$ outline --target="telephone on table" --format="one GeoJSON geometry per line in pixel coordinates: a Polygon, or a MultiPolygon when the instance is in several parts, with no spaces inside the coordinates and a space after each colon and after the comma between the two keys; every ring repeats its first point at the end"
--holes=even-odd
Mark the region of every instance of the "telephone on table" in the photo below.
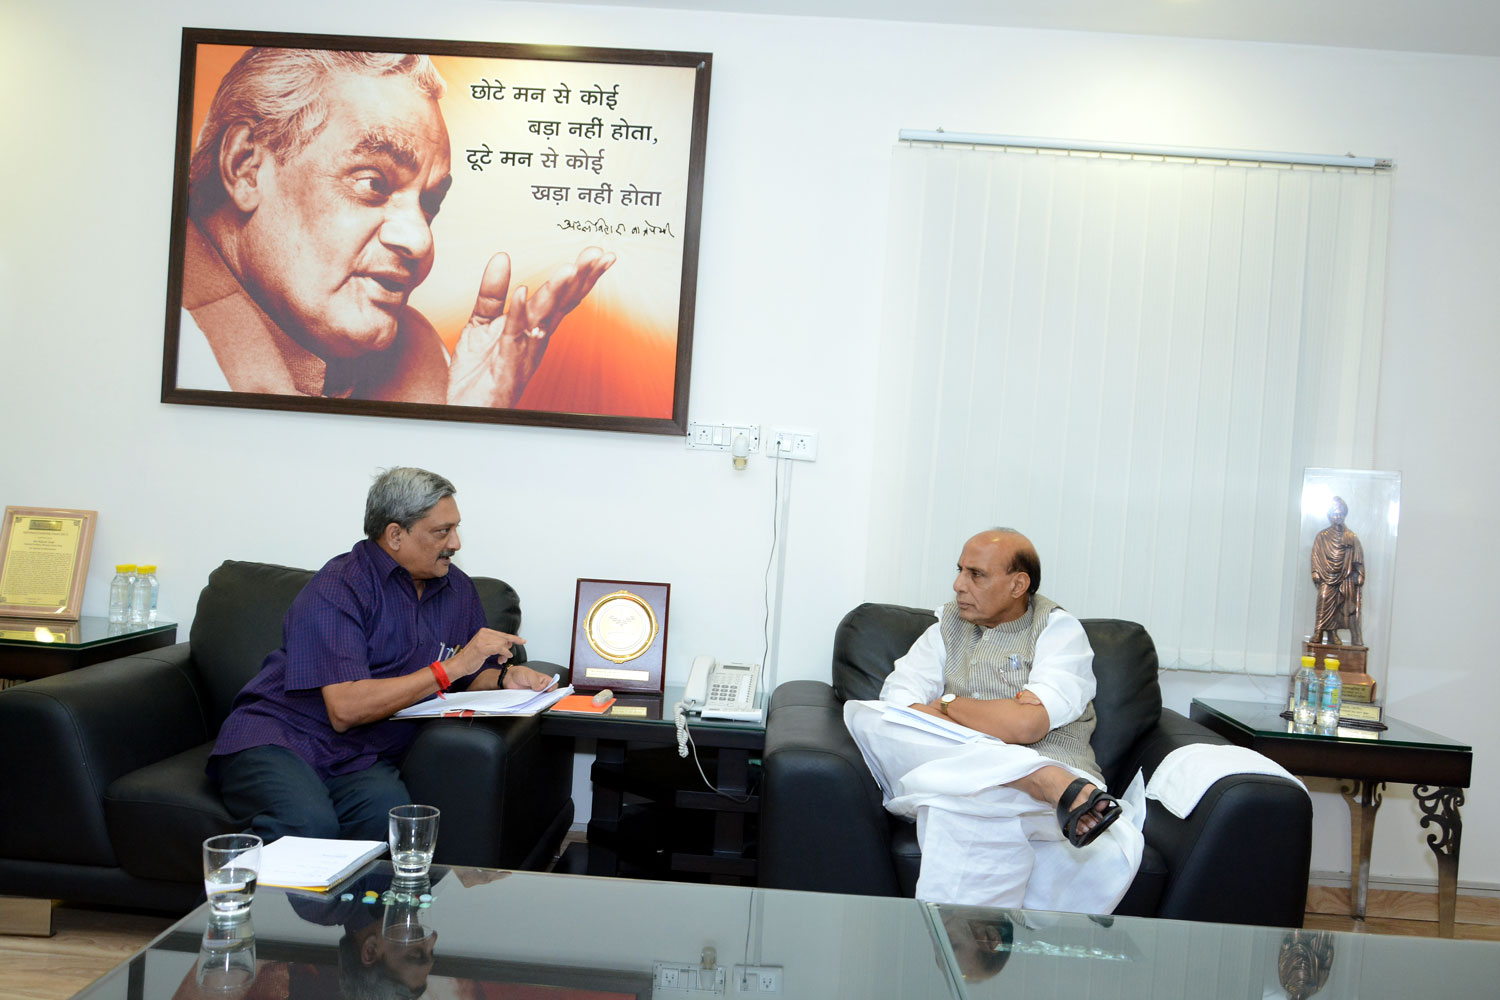
{"type": "Polygon", "coordinates": [[[711,656],[701,655],[694,658],[682,701],[676,706],[679,752],[686,757],[687,734],[685,713],[699,713],[703,719],[760,722],[764,712],[756,705],[761,664],[728,662],[721,664],[711,656]]]}

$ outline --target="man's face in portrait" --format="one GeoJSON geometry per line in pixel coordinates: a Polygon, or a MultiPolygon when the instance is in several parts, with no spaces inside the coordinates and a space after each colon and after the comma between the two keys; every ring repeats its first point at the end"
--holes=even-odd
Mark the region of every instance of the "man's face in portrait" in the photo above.
{"type": "Polygon", "coordinates": [[[323,93],[328,115],[312,141],[280,163],[266,151],[254,179],[256,204],[239,238],[243,279],[279,326],[324,357],[350,357],[391,347],[397,334],[398,320],[412,291],[430,272],[435,251],[430,225],[451,183],[449,139],[438,105],[404,76],[370,76],[350,73],[332,77],[323,93]]]}

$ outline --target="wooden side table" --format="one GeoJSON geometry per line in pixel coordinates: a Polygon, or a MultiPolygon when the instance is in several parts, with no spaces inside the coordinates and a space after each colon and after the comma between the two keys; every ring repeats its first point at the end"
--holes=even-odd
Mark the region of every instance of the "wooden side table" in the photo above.
{"type": "Polygon", "coordinates": [[[107,660],[133,655],[176,643],[176,622],[160,621],[144,625],[112,624],[106,618],[85,616],[75,623],[55,621],[43,622],[0,618],[0,678],[24,681],[57,674],[107,660]]]}
{"type": "Polygon", "coordinates": [[[1457,877],[1462,828],[1460,811],[1471,776],[1472,747],[1386,716],[1386,731],[1340,729],[1337,736],[1295,731],[1292,723],[1280,717],[1282,705],[1212,699],[1193,699],[1190,717],[1236,744],[1257,751],[1299,776],[1338,778],[1351,814],[1351,901],[1354,918],[1365,918],[1371,848],[1375,820],[1386,782],[1411,784],[1422,813],[1421,828],[1436,827],[1425,837],[1438,865],[1440,935],[1453,936],[1456,911],[1457,877]]]}
{"type": "MultiPolygon", "coordinates": [[[[712,815],[712,844],[709,852],[672,852],[669,859],[671,871],[707,874],[711,881],[754,884],[758,868],[754,857],[745,857],[747,828],[759,811],[759,797],[752,791],[752,761],[764,748],[764,723],[709,721],[689,715],[689,732],[699,750],[712,750],[717,765],[706,770],[717,791],[711,790],[694,771],[691,780],[661,792],[667,806],[682,810],[702,810],[712,815]]],[[[548,712],[542,716],[541,734],[595,739],[596,747],[590,827],[604,836],[590,837],[585,866],[586,874],[613,875],[619,873],[619,854],[614,837],[625,815],[625,793],[630,790],[631,756],[645,749],[675,748],[677,739],[673,708],[682,695],[682,685],[668,686],[665,695],[620,695],[608,714],[595,715],[548,712]]]]}

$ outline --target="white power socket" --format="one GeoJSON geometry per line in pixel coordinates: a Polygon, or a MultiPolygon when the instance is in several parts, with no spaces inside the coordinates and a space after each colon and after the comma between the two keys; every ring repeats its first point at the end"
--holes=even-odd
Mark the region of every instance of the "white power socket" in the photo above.
{"type": "Polygon", "coordinates": [[[739,997],[780,995],[783,990],[783,966],[745,966],[735,965],[731,979],[733,987],[733,995],[739,997]]]}
{"type": "Polygon", "coordinates": [[[817,431],[807,431],[777,430],[770,433],[768,456],[774,458],[784,458],[805,461],[816,461],[818,442],[817,431]]]}
{"type": "Polygon", "coordinates": [[[653,964],[653,997],[657,1000],[679,1000],[724,995],[726,988],[726,970],[721,966],[705,969],[700,964],[657,962],[653,964]]]}

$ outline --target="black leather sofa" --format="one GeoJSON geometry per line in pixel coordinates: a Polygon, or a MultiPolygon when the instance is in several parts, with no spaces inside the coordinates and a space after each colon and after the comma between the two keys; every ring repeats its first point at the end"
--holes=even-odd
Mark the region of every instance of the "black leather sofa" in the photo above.
{"type": "MultiPolygon", "coordinates": [[[[936,618],[928,610],[865,603],[845,616],[835,635],[831,684],[814,681],[786,682],[774,691],[767,719],[760,824],[760,886],[873,895],[913,895],[920,862],[914,824],[884,812],[878,788],[843,722],[843,701],[874,699],[893,663],[936,618]]],[[[1311,845],[1311,800],[1304,790],[1282,777],[1237,774],[1215,782],[1186,820],[1150,800],[1144,830],[1146,846],[1140,871],[1115,913],[1165,918],[1300,927],[1305,909],[1311,845]]],[[[1169,752],[1186,744],[1227,742],[1203,727],[1162,706],[1155,646],[1141,625],[1109,618],[1082,621],[1095,653],[1097,727],[1091,742],[1110,789],[1123,791],[1139,768],[1149,777],[1169,752]]]]}
{"type": "MultiPolygon", "coordinates": [[[[199,599],[189,642],[48,677],[0,693],[0,894],[174,911],[188,910],[203,895],[200,844],[206,837],[243,828],[226,810],[203,768],[233,698],[282,639],[282,618],[312,572],[260,563],[228,561],[213,571],[199,599]]],[[[547,868],[572,820],[572,740],[540,735],[538,718],[426,721],[401,765],[402,775],[415,801],[439,806],[443,817],[435,860],[445,864],[533,870],[547,868]]],[[[519,633],[520,609],[516,592],[500,580],[475,577],[490,626],[519,633]]]]}

